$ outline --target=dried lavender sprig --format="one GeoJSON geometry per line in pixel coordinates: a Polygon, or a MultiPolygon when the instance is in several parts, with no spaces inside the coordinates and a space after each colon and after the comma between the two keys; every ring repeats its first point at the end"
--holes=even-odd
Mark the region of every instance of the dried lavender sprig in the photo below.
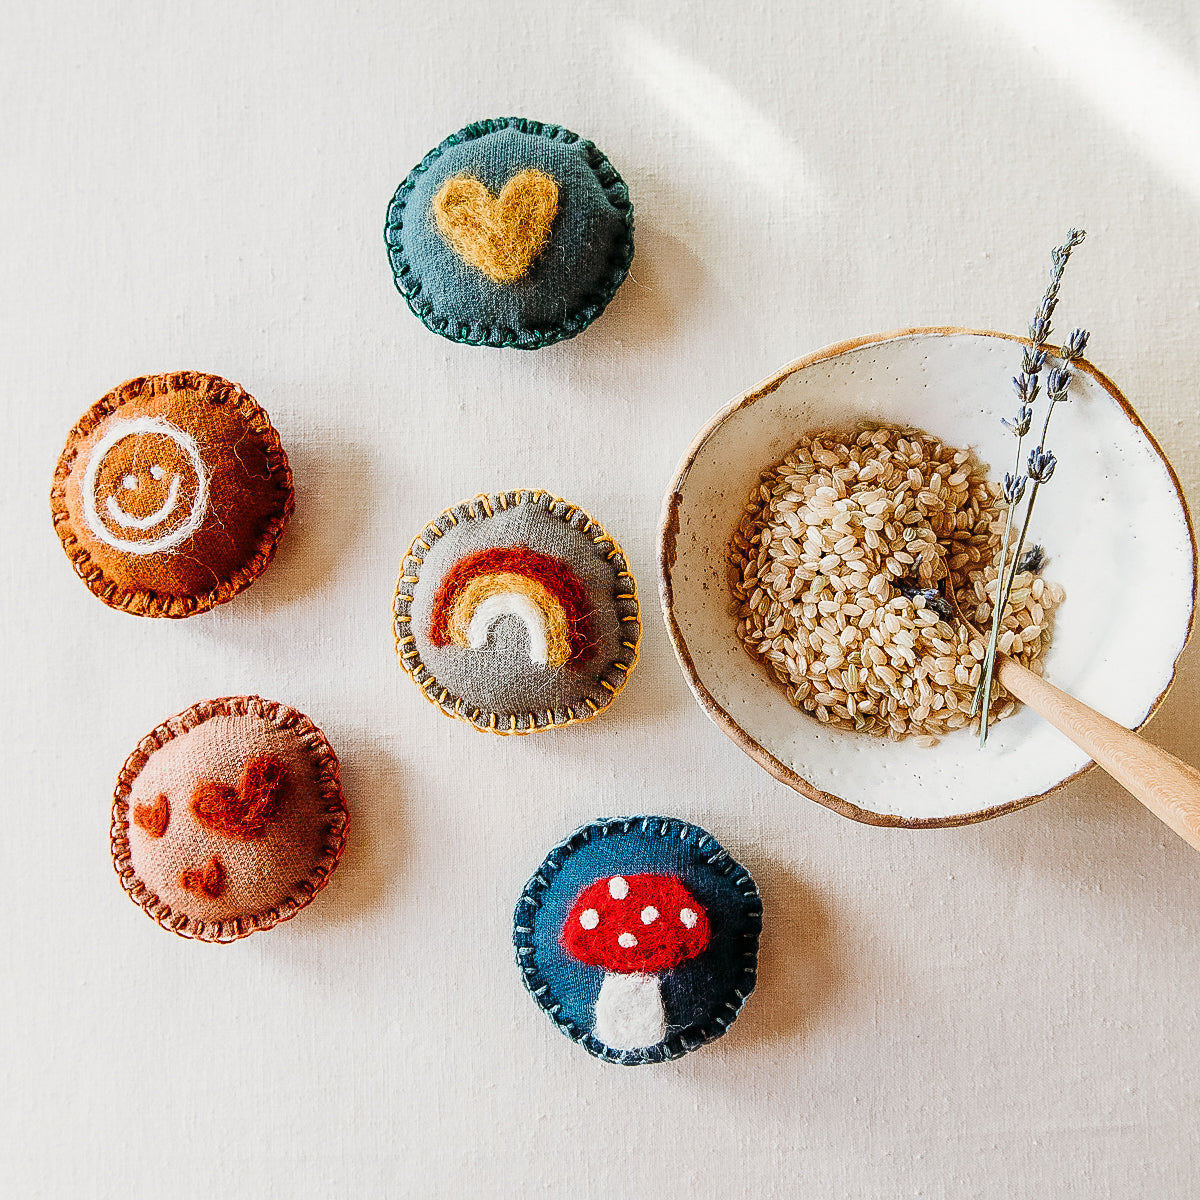
{"type": "MultiPolygon", "coordinates": [[[[1021,403],[1017,415],[1010,420],[1001,417],[1001,423],[1017,437],[1013,471],[1005,474],[1003,492],[1007,507],[1005,527],[997,559],[997,580],[1002,579],[1016,506],[1024,495],[1027,479],[1020,471],[1024,438],[1028,433],[1032,422],[1033,408],[1040,389],[1039,376],[1045,362],[1044,342],[1050,331],[1050,318],[1057,303],[1057,292],[1070,250],[1076,242],[1072,240],[1077,231],[1072,228],[1063,247],[1056,248],[1052,255],[1053,268],[1049,284],[1029,329],[1032,344],[1023,350],[1021,373],[1012,379],[1013,388],[1021,403]]],[[[970,716],[975,717],[985,692],[990,703],[990,679],[985,671],[974,693],[970,716]]],[[[991,661],[999,634],[999,613],[994,610],[992,627],[986,661],[991,661]]]]}
{"type": "MultiPolygon", "coordinates": [[[[1057,461],[1053,453],[1045,449],[1045,438],[1055,405],[1068,400],[1067,391],[1073,373],[1066,364],[1073,363],[1081,357],[1090,336],[1087,331],[1076,329],[1059,353],[1064,366],[1052,369],[1047,383],[1048,408],[1039,444],[1030,451],[1027,465],[1028,477],[1033,483],[1010,567],[997,576],[997,595],[993,615],[1004,614],[1021,562],[1024,546],[1039,488],[1053,476],[1057,461]]],[[[994,619],[993,638],[989,644],[981,682],[987,684],[984,693],[986,703],[990,702],[990,684],[994,669],[998,624],[994,619]]],[[[980,747],[986,744],[987,726],[986,717],[981,720],[980,747]]]]}
{"type": "MultiPolygon", "coordinates": [[[[980,721],[980,747],[985,745],[989,723],[988,719],[996,650],[1007,591],[1003,586],[1015,509],[1025,491],[1026,477],[1020,473],[1022,444],[1032,420],[1032,405],[1038,393],[1038,377],[1045,364],[1045,343],[1051,332],[1051,319],[1057,302],[1062,276],[1072,251],[1086,236],[1083,231],[1072,228],[1063,244],[1053,249],[1051,278],[1029,329],[1030,345],[1023,350],[1021,374],[1012,381],[1022,404],[1015,422],[1005,424],[1017,435],[1014,471],[1005,475],[1005,497],[1008,502],[1005,528],[997,558],[997,588],[992,617],[992,626],[980,683],[975,693],[971,715],[982,709],[980,721]]],[[[1025,528],[1032,503],[1032,494],[1025,528]]]]}
{"type": "MultiPolygon", "coordinates": [[[[1016,508],[1025,492],[1026,476],[1020,473],[1021,454],[1024,436],[1029,432],[1033,416],[1031,405],[1036,398],[1039,387],[1037,371],[1022,370],[1022,374],[1013,378],[1013,387],[1022,402],[1018,414],[1010,421],[1001,417],[1001,423],[1015,435],[1017,440],[1014,471],[1004,474],[1003,491],[1007,506],[1005,527],[998,558],[997,579],[1001,577],[1016,508]]],[[[974,693],[970,715],[974,717],[986,692],[990,700],[990,680],[986,682],[984,673],[974,693]]],[[[1045,359],[1039,347],[1031,355],[1027,349],[1023,367],[1041,366],[1045,359]]],[[[998,637],[998,622],[994,611],[988,658],[998,637]]]]}
{"type": "MultiPolygon", "coordinates": [[[[1032,420],[1032,409],[1039,392],[1039,375],[1045,364],[1046,355],[1044,344],[1051,331],[1051,317],[1056,306],[1061,279],[1072,249],[1083,240],[1085,233],[1072,228],[1063,244],[1052,251],[1052,271],[1050,280],[1029,329],[1031,344],[1023,350],[1021,373],[1012,380],[1015,393],[1022,402],[1017,415],[1011,420],[1002,418],[1000,422],[1017,437],[1013,471],[1004,476],[1004,495],[1008,506],[1005,527],[997,560],[997,580],[1003,577],[1015,509],[1024,494],[1027,479],[1020,471],[1024,436],[1028,433],[1032,420]]],[[[970,716],[975,716],[985,691],[990,702],[990,675],[985,671],[974,694],[970,716]]],[[[995,643],[998,639],[1000,613],[994,612],[987,662],[993,661],[995,643]]]]}
{"type": "MultiPolygon", "coordinates": [[[[1042,345],[1036,343],[1023,351],[1021,374],[1012,378],[1013,389],[1022,404],[1013,419],[1001,418],[1001,422],[1017,439],[1013,472],[1005,473],[1002,490],[1007,504],[1006,522],[998,562],[1003,563],[1010,537],[1016,506],[1024,495],[1027,479],[1020,471],[1023,438],[1028,434],[1032,421],[1034,404],[1040,388],[1039,375],[1045,361],[1045,353],[1042,345]]],[[[1030,332],[1044,338],[1049,332],[1048,315],[1056,304],[1057,281],[1052,274],[1051,284],[1043,298],[1030,332]]],[[[973,718],[978,710],[985,686],[983,677],[974,692],[970,714],[973,718]]],[[[993,636],[999,636],[994,621],[993,636]]],[[[997,566],[998,579],[1002,571],[1002,566],[997,566]]],[[[1057,274],[1061,278],[1061,267],[1057,274]]]]}
{"type": "Polygon", "coordinates": [[[1039,445],[1029,452],[1028,474],[1033,483],[1019,537],[1003,593],[1001,612],[1013,588],[1036,497],[1041,485],[1049,481],[1057,463],[1053,453],[1045,450],[1045,441],[1052,413],[1056,405],[1069,400],[1067,392],[1073,373],[1069,366],[1081,358],[1090,336],[1087,331],[1076,329],[1061,350],[1060,355],[1063,365],[1052,369],[1047,378],[1047,396],[1049,402],[1039,445]]]}

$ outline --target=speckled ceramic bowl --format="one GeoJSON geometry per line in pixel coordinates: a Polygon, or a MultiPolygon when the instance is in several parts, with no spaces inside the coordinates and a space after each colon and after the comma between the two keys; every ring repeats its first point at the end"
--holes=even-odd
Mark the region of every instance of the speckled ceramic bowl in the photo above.
{"type": "MultiPolygon", "coordinates": [[[[969,731],[957,731],[932,748],[834,729],[795,709],[767,669],[749,656],[739,641],[726,575],[726,551],[748,494],[762,471],[779,462],[807,430],[872,420],[920,427],[954,445],[973,447],[997,479],[1010,465],[1014,445],[997,418],[1014,406],[1009,379],[1019,370],[1019,340],[998,334],[954,329],[915,329],[844,342],[793,362],[719,411],[691,444],[664,499],[659,548],[661,598],[670,635],[691,691],[714,722],[766,770],[801,793],[854,819],[881,825],[944,826],[986,819],[1039,799],[1089,767],[1087,755],[1025,707],[994,727],[984,751],[969,731]]],[[[1048,549],[1047,576],[1067,590],[1045,661],[1045,678],[1131,729],[1142,725],[1165,696],[1192,625],[1196,555],[1191,525],[1177,478],[1153,438],[1113,383],[1084,362],[1071,385],[1072,404],[1057,412],[1049,441],[1059,460],[1054,480],[1040,492],[1031,534],[1048,549]]]]}

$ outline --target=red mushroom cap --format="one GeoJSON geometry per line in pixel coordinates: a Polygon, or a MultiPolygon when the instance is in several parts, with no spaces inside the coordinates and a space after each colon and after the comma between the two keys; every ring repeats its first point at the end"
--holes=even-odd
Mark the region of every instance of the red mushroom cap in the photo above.
{"type": "Polygon", "coordinates": [[[614,973],[656,973],[670,969],[706,950],[711,931],[705,910],[677,877],[668,875],[642,874],[600,878],[584,889],[577,898],[559,936],[562,947],[578,961],[614,973]]]}

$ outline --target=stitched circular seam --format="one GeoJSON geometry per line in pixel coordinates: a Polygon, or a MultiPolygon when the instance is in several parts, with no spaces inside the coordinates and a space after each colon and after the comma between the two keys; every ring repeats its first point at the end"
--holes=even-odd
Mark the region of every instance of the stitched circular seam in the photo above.
{"type": "Polygon", "coordinates": [[[239,696],[203,701],[168,719],[145,736],[123,764],[114,794],[110,833],[111,858],[125,890],[160,926],[185,938],[226,944],[294,917],[326,885],[343,852],[350,823],[340,784],[340,764],[324,734],[304,715],[282,703],[263,700],[257,696],[239,696]],[[322,855],[305,881],[301,882],[295,894],[276,907],[235,919],[213,922],[189,919],[186,914],[177,914],[137,876],[131,860],[129,836],[129,798],[133,784],[151,755],[176,737],[181,737],[212,717],[254,715],[281,729],[291,730],[306,747],[317,763],[320,795],[331,818],[322,855]]]}
{"type": "Polygon", "coordinates": [[[285,527],[294,509],[293,477],[280,440],[264,409],[239,385],[210,374],[195,372],[175,372],[129,379],[94,403],[73,427],[56,466],[50,495],[53,525],[75,571],[94,594],[112,607],[147,617],[185,618],[230,600],[255,580],[272,561],[285,527]],[[183,595],[145,589],[123,588],[104,571],[78,539],[66,503],[65,484],[77,457],[80,443],[104,419],[128,402],[165,391],[191,389],[215,403],[236,402],[236,411],[262,440],[270,478],[287,492],[282,509],[269,519],[258,541],[255,552],[236,572],[206,593],[183,595]]]}
{"type": "Polygon", "coordinates": [[[626,686],[639,657],[642,634],[641,613],[636,581],[628,567],[628,558],[616,540],[584,510],[541,489],[518,489],[502,493],[481,493],[469,501],[463,501],[444,510],[412,540],[402,560],[392,606],[394,646],[401,665],[433,705],[446,716],[463,721],[477,731],[507,736],[519,736],[588,721],[609,707],[626,686]],[[620,558],[624,568],[616,572],[617,578],[628,580],[629,593],[621,598],[632,602],[637,629],[636,640],[621,642],[628,652],[627,661],[615,658],[604,670],[620,670],[623,679],[616,687],[601,678],[597,686],[605,691],[604,703],[596,705],[591,698],[583,698],[591,711],[576,715],[579,705],[567,706],[568,720],[555,721],[553,710],[545,710],[545,720],[539,724],[544,712],[525,714],[526,725],[517,725],[517,714],[509,714],[509,727],[500,727],[500,714],[474,707],[470,713],[463,711],[464,699],[439,686],[436,678],[422,660],[410,628],[412,599],[409,591],[419,582],[422,559],[417,548],[428,552],[427,534],[432,541],[446,534],[440,522],[447,521],[452,528],[461,519],[489,519],[495,510],[522,504],[537,505],[542,503],[550,515],[569,523],[577,513],[587,521],[582,531],[590,536],[600,552],[606,543],[612,548],[606,559],[620,558]],[[566,510],[565,514],[556,511],[560,506],[566,510]]]}
{"type": "Polygon", "coordinates": [[[389,204],[384,234],[395,285],[413,314],[431,331],[458,343],[498,348],[539,349],[577,335],[601,315],[627,275],[633,256],[633,211],[626,184],[604,154],[593,143],[562,127],[510,116],[472,123],[443,140],[405,177],[389,204]],[[527,329],[528,338],[516,338],[511,330],[481,324],[482,336],[470,337],[467,325],[460,324],[457,333],[449,332],[450,316],[434,313],[432,303],[420,300],[421,280],[405,278],[414,273],[402,250],[403,216],[409,193],[415,187],[415,177],[429,169],[447,149],[507,128],[571,145],[579,142],[587,163],[615,210],[624,218],[624,234],[609,256],[597,299],[565,317],[562,323],[545,330],[527,329]]]}
{"type": "Polygon", "coordinates": [[[748,871],[734,860],[708,832],[679,820],[642,815],[625,818],[600,819],[583,826],[554,847],[525,887],[514,911],[514,948],[525,987],[563,1034],[605,1061],[632,1066],[675,1059],[725,1034],[755,987],[762,906],[758,890],[748,871]],[[698,858],[718,874],[727,877],[746,900],[745,915],[750,927],[742,932],[742,956],[748,960],[728,995],[714,999],[713,1005],[729,1012],[713,1014],[704,1025],[675,1031],[655,1046],[619,1051],[598,1040],[588,1030],[559,1015],[560,1005],[553,993],[552,984],[542,976],[535,963],[536,948],[533,939],[534,918],[556,875],[570,856],[591,840],[631,831],[639,823],[647,833],[657,826],[660,837],[675,836],[684,841],[694,840],[698,858]]]}

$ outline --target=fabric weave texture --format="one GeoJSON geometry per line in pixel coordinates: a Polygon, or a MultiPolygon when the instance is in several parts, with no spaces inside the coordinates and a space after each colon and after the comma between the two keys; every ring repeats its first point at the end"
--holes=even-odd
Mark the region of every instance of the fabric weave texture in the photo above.
{"type": "Polygon", "coordinates": [[[111,844],[114,866],[127,893],[161,926],[186,938],[227,943],[292,917],[326,884],[344,849],[349,820],[342,795],[339,760],[320,730],[295,709],[251,695],[202,702],[166,721],[144,738],[127,760],[119,776],[112,809],[111,844]],[[170,816],[140,821],[137,814],[156,809],[163,796],[170,816]],[[234,797],[219,817],[212,811],[213,798],[225,791],[234,797]],[[230,811],[243,819],[236,825],[230,811]]]}
{"type": "Polygon", "coordinates": [[[393,607],[396,652],[404,669],[439,709],[480,729],[500,734],[525,734],[587,720],[606,709],[621,690],[637,662],[642,635],[636,583],[621,548],[606,530],[579,508],[544,491],[525,489],[479,496],[444,511],[414,539],[403,561],[393,607]],[[484,644],[475,646],[443,636],[442,612],[464,589],[442,590],[463,562],[495,563],[495,574],[475,577],[498,580],[517,563],[528,569],[545,560],[556,560],[563,568],[557,580],[541,572],[562,599],[557,609],[574,636],[586,636],[587,644],[565,661],[537,662],[531,632],[514,611],[492,622],[484,644]]]}
{"type": "Polygon", "coordinates": [[[646,815],[598,820],[580,828],[552,850],[527,884],[513,914],[515,955],[528,991],[563,1033],[599,1058],[623,1065],[638,1065],[674,1059],[724,1034],[754,988],[762,903],[752,877],[704,830],[676,819],[646,815]],[[674,877],[694,896],[706,915],[710,931],[704,950],[658,976],[666,1022],[666,1036],[654,1045],[630,1049],[613,1048],[595,1036],[597,1006],[606,972],[577,960],[563,944],[563,930],[580,895],[600,879],[646,875],[674,877]]]}
{"type": "Polygon", "coordinates": [[[271,562],[294,505],[293,481],[287,457],[266,413],[242,387],[213,375],[188,371],[130,379],[96,402],[73,427],[57,465],[50,495],[54,528],[76,572],[105,604],[141,616],[183,618],[230,600],[259,576],[271,562]]]}
{"type": "Polygon", "coordinates": [[[633,257],[633,212],[625,182],[594,144],[559,126],[513,117],[477,121],[445,139],[414,168],[398,188],[388,209],[385,238],[395,283],[411,309],[429,329],[455,342],[535,350],[578,334],[600,315],[626,276],[633,257]],[[548,176],[558,187],[557,205],[548,241],[520,276],[501,283],[467,260],[442,234],[434,212],[434,200],[449,180],[464,176],[478,181],[497,198],[511,179],[530,169],[548,176]]]}

